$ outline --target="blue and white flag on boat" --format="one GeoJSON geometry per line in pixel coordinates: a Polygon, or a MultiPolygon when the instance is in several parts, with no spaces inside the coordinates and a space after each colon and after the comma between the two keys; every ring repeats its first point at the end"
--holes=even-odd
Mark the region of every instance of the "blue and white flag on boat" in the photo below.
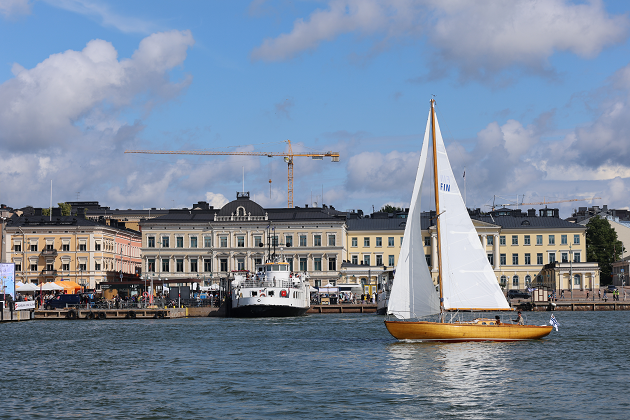
{"type": "Polygon", "coordinates": [[[558,327],[559,323],[558,322],[552,313],[551,316],[549,323],[551,325],[556,328],[554,329],[557,331],[558,331],[558,327]]]}

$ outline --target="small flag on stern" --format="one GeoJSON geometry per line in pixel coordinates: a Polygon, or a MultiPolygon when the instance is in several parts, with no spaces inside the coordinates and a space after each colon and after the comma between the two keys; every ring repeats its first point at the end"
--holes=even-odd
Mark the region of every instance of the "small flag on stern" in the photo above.
{"type": "Polygon", "coordinates": [[[558,327],[559,323],[558,322],[554,316],[555,315],[551,314],[551,318],[549,322],[549,324],[556,328],[554,329],[557,331],[558,331],[558,327]]]}

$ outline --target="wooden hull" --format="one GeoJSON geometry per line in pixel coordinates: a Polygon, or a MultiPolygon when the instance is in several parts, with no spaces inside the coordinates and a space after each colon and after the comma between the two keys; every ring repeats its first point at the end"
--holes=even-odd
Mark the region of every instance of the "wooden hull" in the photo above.
{"type": "Polygon", "coordinates": [[[436,341],[447,342],[490,341],[513,341],[539,339],[548,335],[552,331],[552,326],[517,325],[515,324],[487,325],[467,323],[441,323],[433,322],[385,321],[386,326],[391,335],[400,340],[436,341]]]}

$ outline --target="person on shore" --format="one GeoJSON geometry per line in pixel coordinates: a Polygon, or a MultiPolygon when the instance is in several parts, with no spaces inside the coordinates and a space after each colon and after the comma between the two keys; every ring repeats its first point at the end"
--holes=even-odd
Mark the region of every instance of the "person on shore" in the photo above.
{"type": "Polygon", "coordinates": [[[522,316],[521,311],[518,311],[517,314],[517,318],[512,321],[516,322],[519,325],[524,325],[524,320],[522,316]]]}
{"type": "Polygon", "coordinates": [[[562,290],[561,293],[560,298],[563,299],[565,298],[564,294],[564,290],[562,290]]]}
{"type": "Polygon", "coordinates": [[[602,291],[598,290],[598,299],[601,300],[601,292],[602,291]]]}
{"type": "Polygon", "coordinates": [[[587,290],[586,295],[586,299],[587,301],[589,297],[589,293],[587,290]]]}

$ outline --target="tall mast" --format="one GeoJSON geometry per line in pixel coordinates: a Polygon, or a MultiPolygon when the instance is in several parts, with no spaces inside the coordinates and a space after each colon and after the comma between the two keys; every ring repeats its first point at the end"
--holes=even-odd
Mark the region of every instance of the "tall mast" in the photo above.
{"type": "Polygon", "coordinates": [[[440,314],[444,313],[443,291],[442,282],[442,269],[441,252],[440,219],[439,190],[438,173],[437,158],[436,135],[436,121],[434,105],[435,105],[435,100],[431,98],[431,129],[433,148],[433,158],[434,180],[435,201],[436,213],[437,244],[437,255],[436,255],[438,263],[438,281],[440,300],[440,314]]]}

